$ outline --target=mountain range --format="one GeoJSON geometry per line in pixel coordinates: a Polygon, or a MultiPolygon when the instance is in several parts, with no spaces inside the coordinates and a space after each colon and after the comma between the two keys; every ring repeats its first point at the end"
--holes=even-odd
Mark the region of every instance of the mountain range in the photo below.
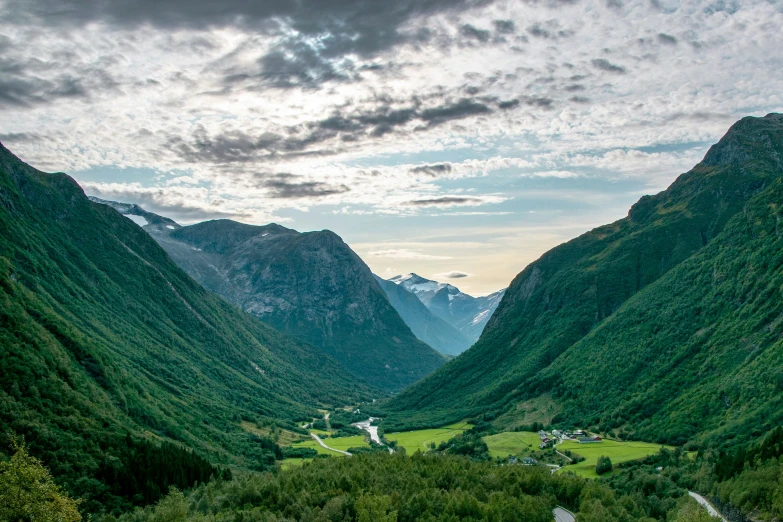
{"type": "Polygon", "coordinates": [[[0,356],[0,432],[21,437],[61,480],[101,493],[100,476],[112,469],[128,448],[128,436],[177,442],[216,462],[251,468],[259,464],[259,447],[245,423],[296,427],[296,422],[318,415],[317,409],[380,397],[383,393],[349,376],[335,359],[310,345],[298,343],[204,289],[171,261],[170,257],[145,231],[110,207],[90,201],[73,179],[64,174],[47,174],[29,167],[0,145],[0,356]]]}
{"type": "Polygon", "coordinates": [[[366,264],[335,234],[328,230],[304,233],[275,224],[260,226],[248,225],[229,220],[214,220],[183,227],[169,219],[150,213],[135,205],[92,199],[107,204],[135,221],[156,240],[176,264],[207,289],[297,340],[313,345],[338,361],[348,372],[372,386],[389,391],[399,390],[430,373],[445,362],[444,357],[415,336],[391,304],[366,264]]]}
{"type": "Polygon", "coordinates": [[[783,244],[780,227],[783,192],[783,115],[771,114],[761,118],[748,117],[738,121],[692,170],[680,176],[666,191],[639,199],[625,218],[593,230],[546,253],[516,276],[476,345],[394,399],[388,405],[387,427],[438,425],[478,415],[503,429],[539,422],[588,427],[595,430],[674,444],[736,443],[764,433],[783,422],[783,301],[780,297],[783,244]]]}
{"type": "Polygon", "coordinates": [[[455,286],[427,279],[414,273],[399,275],[388,280],[404,288],[418,297],[421,302],[435,315],[457,330],[472,343],[478,340],[486,325],[505,293],[505,288],[486,296],[474,297],[462,292],[455,286]]]}

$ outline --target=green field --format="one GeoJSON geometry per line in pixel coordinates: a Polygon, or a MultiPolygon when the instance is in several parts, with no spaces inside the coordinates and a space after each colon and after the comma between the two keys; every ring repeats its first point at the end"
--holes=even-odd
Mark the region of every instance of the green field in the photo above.
{"type": "Polygon", "coordinates": [[[573,472],[584,477],[593,478],[597,477],[595,470],[597,459],[601,456],[608,456],[614,465],[624,462],[639,459],[656,453],[664,446],[657,444],[641,442],[620,442],[606,439],[599,443],[581,444],[575,441],[568,441],[558,445],[557,450],[563,454],[567,449],[582,456],[587,460],[577,464],[567,466],[561,469],[573,472]]]}
{"type": "MultiPolygon", "coordinates": [[[[346,451],[351,447],[370,446],[362,435],[347,437],[321,439],[331,448],[346,451]]],[[[296,448],[310,448],[314,449],[320,454],[327,454],[333,456],[344,456],[340,453],[334,452],[322,447],[317,441],[312,439],[290,445],[296,448]]],[[[294,460],[301,460],[299,459],[291,459],[294,460]]]]}
{"type": "Polygon", "coordinates": [[[537,433],[529,432],[505,432],[494,435],[483,437],[484,442],[487,444],[490,455],[494,458],[505,458],[511,455],[522,456],[532,450],[539,450],[540,438],[537,433]]]}
{"type": "Polygon", "coordinates": [[[281,469],[288,469],[294,467],[301,466],[305,462],[310,462],[314,459],[310,458],[287,458],[280,461],[281,469]]]}
{"type": "Polygon", "coordinates": [[[390,441],[396,441],[399,447],[404,447],[408,456],[419,450],[426,452],[432,442],[438,445],[467,430],[473,427],[473,425],[462,422],[438,428],[385,434],[385,438],[390,441]]]}

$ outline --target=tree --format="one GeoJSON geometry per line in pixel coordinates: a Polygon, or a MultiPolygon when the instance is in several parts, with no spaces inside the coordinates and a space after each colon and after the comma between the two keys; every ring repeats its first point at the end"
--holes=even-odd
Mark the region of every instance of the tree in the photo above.
{"type": "Polygon", "coordinates": [[[613,469],[612,463],[609,457],[605,456],[602,456],[598,458],[596,465],[596,474],[601,475],[612,471],[613,469]]]}
{"type": "Polygon", "coordinates": [[[18,522],[77,522],[82,519],[77,507],[78,503],[69,497],[54,483],[51,475],[38,459],[27,454],[26,447],[14,444],[16,452],[8,462],[0,462],[0,520],[18,522]]]}
{"type": "Polygon", "coordinates": [[[389,496],[379,495],[362,495],[356,502],[356,506],[357,518],[359,522],[397,522],[397,511],[392,511],[387,513],[391,508],[391,500],[389,496]]]}

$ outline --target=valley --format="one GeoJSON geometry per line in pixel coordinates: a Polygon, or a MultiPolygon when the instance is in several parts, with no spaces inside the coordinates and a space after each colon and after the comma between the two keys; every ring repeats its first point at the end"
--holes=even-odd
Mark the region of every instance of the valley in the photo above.
{"type": "Polygon", "coordinates": [[[783,115],[739,120],[696,166],[658,195],[642,197],[622,220],[595,229],[549,251],[522,270],[507,289],[477,299],[451,285],[412,274],[382,279],[333,231],[301,232],[274,224],[258,226],[220,219],[184,226],[134,205],[87,197],[70,176],[40,172],[0,147],[0,278],[2,359],[0,421],[11,448],[1,460],[0,484],[22,465],[42,471],[59,493],[80,500],[78,514],[102,522],[162,520],[173,510],[176,520],[519,520],[608,522],[709,520],[708,506],[729,520],[778,520],[783,449],[780,327],[783,245],[778,225],[783,191],[783,115]]]}

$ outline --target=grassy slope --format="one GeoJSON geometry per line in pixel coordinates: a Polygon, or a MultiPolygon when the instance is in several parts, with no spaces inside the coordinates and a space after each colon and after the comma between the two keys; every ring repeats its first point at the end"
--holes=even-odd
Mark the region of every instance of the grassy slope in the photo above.
{"type": "Polygon", "coordinates": [[[557,446],[557,450],[561,452],[569,450],[584,457],[584,461],[565,467],[562,471],[570,471],[587,478],[594,478],[598,476],[595,470],[598,458],[602,456],[608,456],[614,465],[643,458],[658,453],[663,446],[657,444],[641,442],[622,442],[611,440],[605,440],[599,443],[587,444],[581,444],[575,441],[567,441],[557,446]]]}
{"type": "Polygon", "coordinates": [[[251,436],[240,427],[240,419],[279,418],[284,419],[311,418],[319,405],[344,404],[370,396],[370,390],[347,381],[335,361],[311,349],[299,345],[201,288],[170,261],[164,251],[141,229],[111,208],[89,202],[77,184],[65,174],[45,174],[28,167],[0,146],[0,312],[0,432],[24,435],[35,454],[40,455],[55,475],[70,481],[92,473],[113,457],[113,445],[129,432],[180,441],[215,460],[240,465],[252,465],[254,450],[251,436]]]}
{"type": "MultiPolygon", "coordinates": [[[[635,301],[636,318],[617,325],[615,338],[577,343],[614,315],[633,296],[653,284],[719,236],[731,218],[741,212],[750,200],[783,175],[780,158],[783,153],[783,117],[743,118],[709,154],[702,163],[676,181],[666,192],[640,200],[625,219],[592,231],[548,252],[516,277],[478,344],[431,376],[399,395],[389,406],[388,430],[397,425],[435,425],[487,412],[492,418],[533,397],[552,392],[557,402],[578,405],[564,412],[562,419],[598,424],[614,419],[617,407],[635,415],[616,416],[630,428],[642,429],[643,418],[666,409],[672,422],[688,417],[687,429],[678,433],[671,424],[662,432],[641,429],[639,433],[675,443],[717,426],[725,413],[715,405],[730,388],[709,386],[715,378],[739,371],[734,396],[750,398],[753,393],[775,398],[777,369],[767,361],[776,354],[769,343],[759,346],[752,342],[738,353],[735,342],[766,328],[776,328],[773,309],[757,309],[747,322],[732,322],[734,334],[726,338],[718,322],[744,302],[754,285],[748,274],[771,278],[775,270],[740,263],[731,268],[730,277],[739,277],[740,287],[715,292],[710,299],[710,314],[699,312],[708,302],[697,304],[691,293],[713,288],[712,277],[730,284],[707,266],[693,266],[690,273],[675,272],[682,293],[675,308],[662,301],[654,309],[646,296],[635,301]],[[709,333],[710,344],[675,345],[698,332],[709,333]],[[684,364],[685,370],[672,377],[662,369],[670,363],[684,364]],[[650,323],[664,309],[668,312],[666,328],[650,323]],[[570,380],[561,380],[560,372],[578,376],[570,380]],[[691,316],[677,313],[688,304],[691,316]],[[664,335],[673,329],[681,329],[676,337],[664,335]],[[589,406],[590,417],[578,413],[589,406]],[[603,349],[600,343],[615,343],[603,349]]],[[[741,404],[729,398],[731,417],[757,420],[763,405],[753,401],[741,404]]],[[[722,244],[727,260],[736,257],[736,250],[746,238],[725,237],[722,244]]],[[[773,248],[769,234],[757,243],[757,248],[773,248]]],[[[669,290],[662,290],[659,297],[664,300],[669,290]]]]}

